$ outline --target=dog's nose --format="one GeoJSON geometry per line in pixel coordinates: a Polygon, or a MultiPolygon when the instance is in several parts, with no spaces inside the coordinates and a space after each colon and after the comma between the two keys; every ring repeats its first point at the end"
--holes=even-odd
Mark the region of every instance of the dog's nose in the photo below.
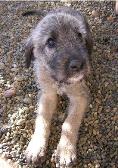
{"type": "Polygon", "coordinates": [[[69,65],[69,69],[74,72],[77,72],[82,68],[83,64],[82,66],[83,63],[76,60],[72,60],[69,65]]]}

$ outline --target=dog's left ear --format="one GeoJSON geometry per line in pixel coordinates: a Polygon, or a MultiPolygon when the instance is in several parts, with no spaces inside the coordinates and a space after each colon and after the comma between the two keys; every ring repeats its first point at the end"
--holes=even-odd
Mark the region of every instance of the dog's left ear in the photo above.
{"type": "Polygon", "coordinates": [[[85,39],[86,45],[88,52],[89,56],[91,56],[93,47],[93,44],[92,35],[88,24],[86,20],[86,32],[85,39]]]}
{"type": "Polygon", "coordinates": [[[34,60],[33,47],[32,39],[28,39],[28,40],[25,47],[25,56],[26,66],[28,69],[30,65],[32,60],[34,60]]]}
{"type": "Polygon", "coordinates": [[[93,47],[93,42],[91,33],[88,33],[85,38],[86,44],[86,45],[88,52],[89,56],[91,56],[93,47]]]}

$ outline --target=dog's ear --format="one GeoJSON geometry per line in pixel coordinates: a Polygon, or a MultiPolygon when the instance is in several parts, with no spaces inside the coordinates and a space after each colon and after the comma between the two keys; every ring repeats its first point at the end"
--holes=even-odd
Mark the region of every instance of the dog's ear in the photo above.
{"type": "Polygon", "coordinates": [[[25,47],[25,62],[26,60],[25,64],[26,62],[26,66],[28,69],[30,65],[32,60],[34,60],[33,47],[32,39],[28,39],[28,40],[25,47]]]}
{"type": "Polygon", "coordinates": [[[87,32],[85,37],[86,45],[88,52],[89,56],[91,56],[93,47],[93,41],[91,32],[89,26],[88,22],[86,20],[86,32],[87,32]]]}
{"type": "Polygon", "coordinates": [[[93,42],[91,33],[87,33],[86,37],[85,38],[86,43],[86,47],[88,51],[89,56],[91,56],[93,47],[93,42]]]}
{"type": "Polygon", "coordinates": [[[39,17],[43,17],[49,12],[45,10],[28,10],[30,11],[23,12],[22,15],[23,16],[36,15],[41,16],[39,17]]]}

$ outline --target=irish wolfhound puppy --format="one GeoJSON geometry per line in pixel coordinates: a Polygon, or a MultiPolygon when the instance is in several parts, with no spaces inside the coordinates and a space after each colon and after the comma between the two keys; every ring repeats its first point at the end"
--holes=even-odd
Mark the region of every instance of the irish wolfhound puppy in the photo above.
{"type": "MultiPolygon", "coordinates": [[[[80,12],[70,8],[60,8],[62,9],[57,9],[50,12],[39,22],[37,26],[33,31],[28,39],[26,46],[26,54],[25,52],[28,67],[32,59],[34,64],[34,69],[36,76],[36,82],[40,85],[42,92],[40,99],[38,101],[37,116],[35,126],[35,130],[31,140],[26,150],[26,156],[29,161],[36,162],[44,156],[45,152],[50,131],[50,124],[52,117],[56,110],[57,98],[57,94],[61,94],[65,93],[68,97],[70,101],[68,115],[64,122],[62,126],[62,131],[60,140],[56,151],[53,156],[56,163],[58,163],[59,167],[68,166],[76,160],[76,147],[78,131],[81,123],[82,118],[87,107],[89,98],[88,94],[88,90],[85,84],[84,77],[86,75],[89,73],[89,64],[92,47],[92,40],[91,35],[87,21],[84,17],[80,12]]],[[[30,11],[32,12],[27,12],[23,15],[34,14],[34,13],[38,14],[38,11],[30,11]]]]}

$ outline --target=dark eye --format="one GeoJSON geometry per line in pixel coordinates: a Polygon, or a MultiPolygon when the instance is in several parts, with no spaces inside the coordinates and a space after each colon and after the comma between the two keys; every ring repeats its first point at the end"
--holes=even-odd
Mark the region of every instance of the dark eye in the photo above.
{"type": "Polygon", "coordinates": [[[50,48],[54,48],[56,44],[55,41],[55,39],[51,38],[50,37],[47,41],[46,45],[50,48]]]}

